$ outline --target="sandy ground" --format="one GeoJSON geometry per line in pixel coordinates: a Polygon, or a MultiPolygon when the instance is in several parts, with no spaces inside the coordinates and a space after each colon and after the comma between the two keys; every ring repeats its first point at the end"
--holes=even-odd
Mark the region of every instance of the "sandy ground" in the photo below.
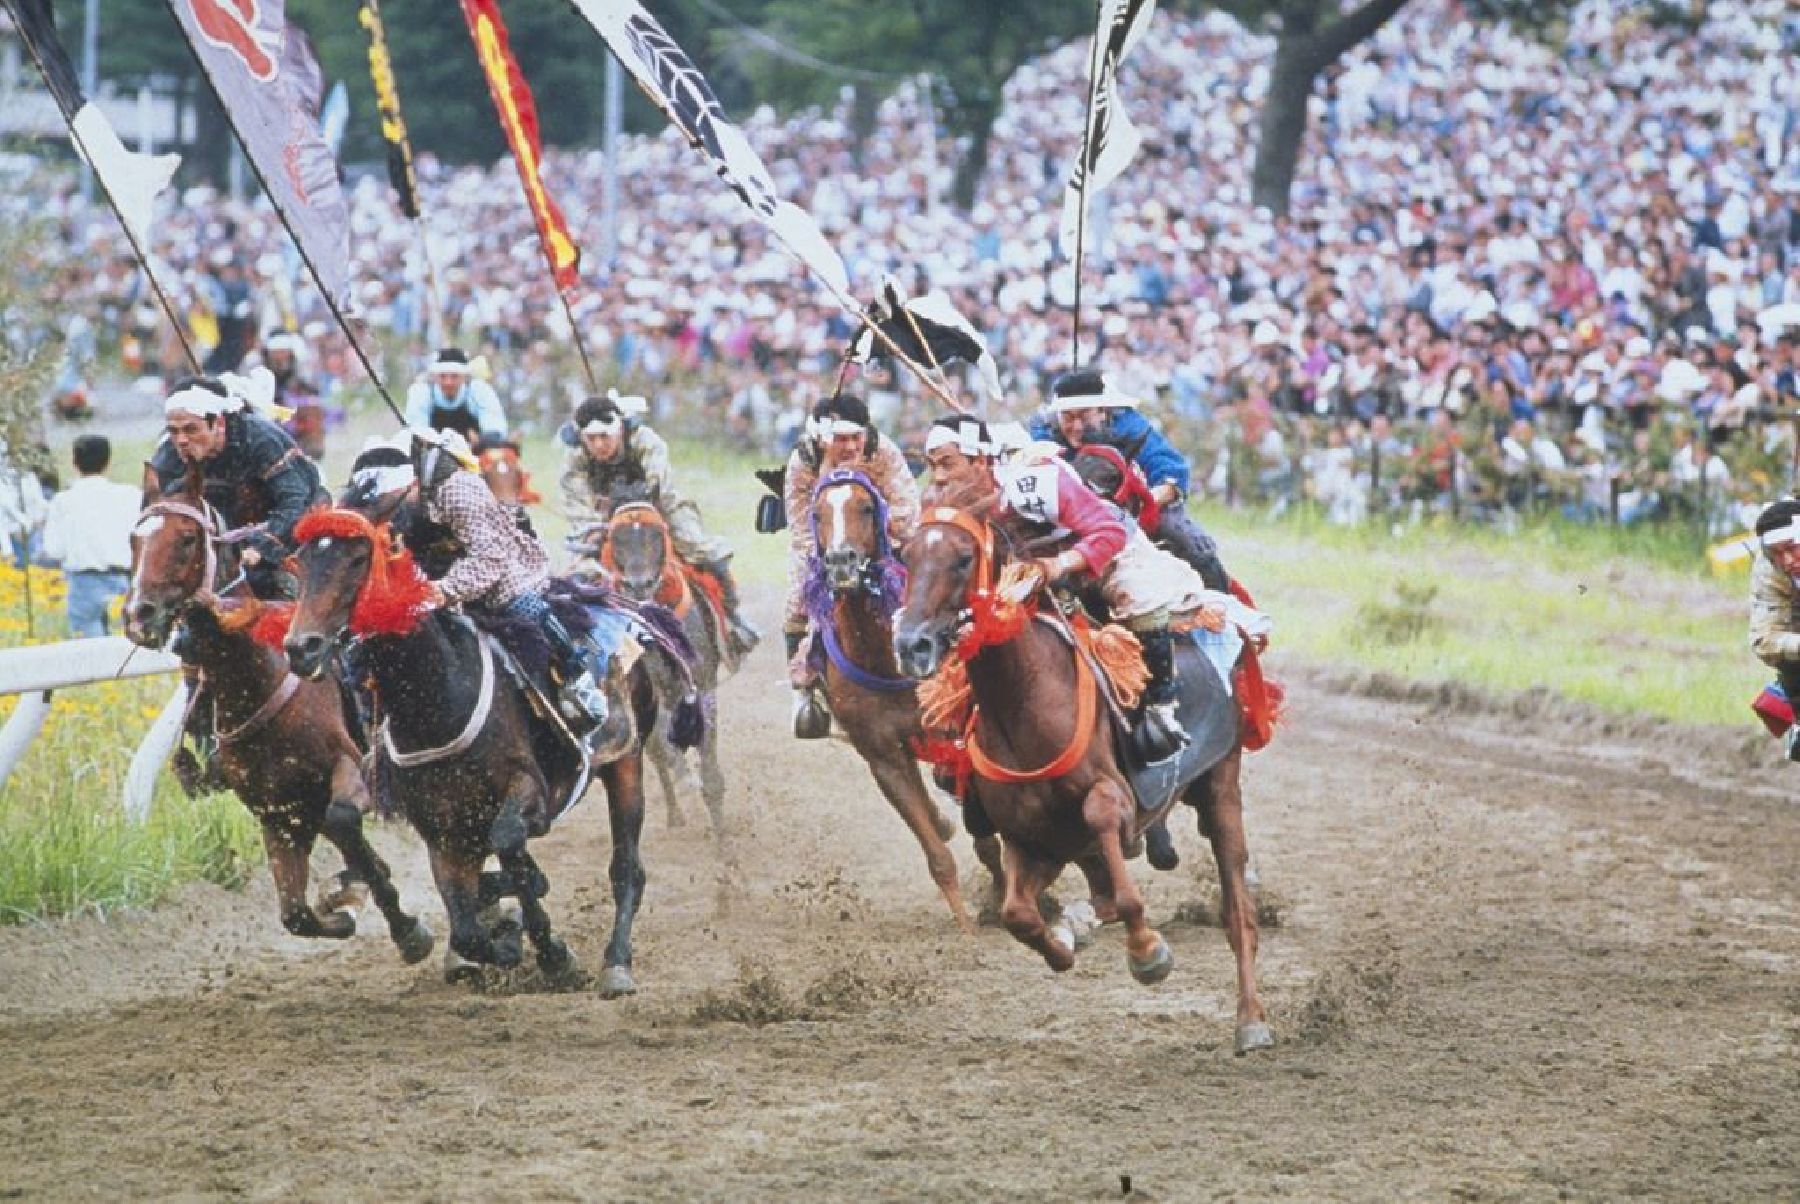
{"type": "MultiPolygon", "coordinates": [[[[485,993],[444,985],[436,962],[401,966],[371,911],[348,944],[304,943],[279,931],[266,881],[239,895],[201,888],[151,915],[0,930],[0,1198],[821,1199],[1583,1198],[1764,1199],[1800,1196],[1800,837],[1793,775],[1771,753],[1720,755],[1707,733],[1611,729],[1558,714],[1476,713],[1465,698],[1369,697],[1324,674],[1294,676],[1292,722],[1247,768],[1250,842],[1270,911],[1259,968],[1279,1045],[1250,1059],[1231,1054],[1231,963],[1221,932],[1200,922],[1212,875],[1189,813],[1180,815],[1181,870],[1139,873],[1179,964],[1161,987],[1136,986],[1111,928],[1060,978],[996,928],[961,937],[930,886],[920,854],[846,745],[792,742],[775,657],[765,648],[723,695],[733,835],[723,853],[708,839],[697,797],[678,830],[653,798],[634,999],[543,991],[530,974],[485,993]]],[[[607,919],[605,809],[596,796],[540,844],[555,918],[588,967],[597,967],[607,919]]],[[[396,829],[381,834],[412,903],[445,931],[416,839],[396,829]]]]}

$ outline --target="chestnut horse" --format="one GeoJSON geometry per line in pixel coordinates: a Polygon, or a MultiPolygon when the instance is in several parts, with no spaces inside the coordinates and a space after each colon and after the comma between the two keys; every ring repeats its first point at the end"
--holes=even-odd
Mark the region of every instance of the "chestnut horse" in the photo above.
{"type": "MultiPolygon", "coordinates": [[[[691,683],[707,721],[698,751],[702,794],[715,838],[723,837],[725,780],[719,760],[716,716],[718,684],[727,673],[725,659],[726,640],[722,603],[689,569],[675,551],[666,521],[653,503],[646,500],[621,500],[613,509],[597,548],[597,559],[607,578],[627,597],[641,604],[660,604],[674,613],[696,654],[691,683]]],[[[658,776],[672,827],[684,822],[677,798],[675,771],[684,758],[670,740],[667,729],[676,704],[690,687],[685,675],[654,673],[663,718],[645,745],[658,776]]]]}
{"type": "MultiPolygon", "coordinates": [[[[816,636],[824,648],[824,683],[831,714],[869,768],[880,791],[921,844],[930,874],[961,927],[973,931],[963,901],[954,857],[945,841],[954,833],[928,792],[914,752],[922,735],[915,682],[899,674],[890,624],[904,587],[905,573],[888,541],[886,504],[868,476],[850,469],[828,472],[815,488],[813,508],[814,544],[802,593],[816,636]]],[[[974,839],[978,858],[990,871],[997,895],[1004,878],[998,838],[988,833],[974,839]]]]}
{"type": "MultiPolygon", "coordinates": [[[[386,521],[398,506],[380,497],[353,509],[315,511],[295,530],[301,546],[294,561],[301,588],[285,644],[294,670],[313,677],[322,672],[335,645],[354,640],[356,661],[369,673],[387,718],[377,742],[377,772],[386,779],[387,793],[422,836],[453,929],[444,972],[450,980],[476,976],[475,964],[510,966],[522,959],[519,926],[507,917],[487,923],[484,909],[504,895],[516,898],[541,971],[562,978],[574,972],[574,957],[553,933],[542,899],[550,884],[526,848],[585,788],[589,766],[587,751],[533,719],[532,704],[469,620],[428,604],[429,585],[386,521]],[[499,859],[499,874],[481,872],[490,853],[499,859]]],[[[610,747],[624,749],[598,768],[607,792],[613,842],[611,877],[616,913],[600,983],[603,997],[633,993],[631,931],[646,879],[637,848],[642,819],[641,742],[636,734],[654,722],[655,702],[640,663],[626,671],[616,656],[606,687],[623,733],[601,728],[610,747]]]]}
{"type": "Polygon", "coordinates": [[[510,442],[485,442],[477,455],[481,475],[496,497],[506,505],[522,507],[535,505],[542,500],[531,484],[530,477],[522,465],[518,446],[510,442]]]}
{"type": "Polygon", "coordinates": [[[1087,878],[1100,919],[1121,919],[1127,928],[1128,965],[1139,982],[1154,983],[1167,976],[1174,962],[1167,944],[1147,921],[1142,896],[1126,865],[1125,847],[1181,800],[1198,810],[1200,831],[1210,839],[1220,878],[1224,927],[1237,964],[1236,1050],[1241,1054],[1273,1043],[1253,976],[1258,933],[1255,910],[1245,879],[1247,852],[1242,821],[1237,707],[1219,675],[1187,640],[1179,644],[1180,717],[1193,737],[1147,809],[1139,807],[1090,663],[1052,622],[995,589],[999,570],[1012,551],[1006,535],[965,510],[928,506],[904,556],[909,578],[893,638],[900,668],[918,680],[931,676],[954,650],[964,656],[976,711],[963,738],[975,773],[969,786],[980,807],[1005,839],[1005,925],[1016,938],[1039,952],[1054,971],[1068,970],[1075,960],[1069,928],[1049,929],[1039,911],[1038,897],[1072,861],[1087,878]]]}
{"type": "Polygon", "coordinates": [[[185,653],[212,699],[218,765],[224,779],[260,824],[284,927],[298,937],[348,938],[355,932],[354,883],[367,884],[405,961],[412,964],[429,955],[434,938],[426,926],[403,910],[388,867],[367,842],[361,824],[370,800],[360,772],[360,751],[347,726],[342,695],[336,681],[303,681],[293,675],[280,651],[259,644],[249,631],[262,609],[243,584],[237,545],[220,527],[218,513],[202,499],[193,480],[145,509],[134,531],[132,582],[124,607],[125,635],[141,647],[162,647],[177,621],[185,627],[185,653]],[[315,908],[306,901],[310,851],[321,833],[340,850],[347,868],[338,888],[315,908]]]}

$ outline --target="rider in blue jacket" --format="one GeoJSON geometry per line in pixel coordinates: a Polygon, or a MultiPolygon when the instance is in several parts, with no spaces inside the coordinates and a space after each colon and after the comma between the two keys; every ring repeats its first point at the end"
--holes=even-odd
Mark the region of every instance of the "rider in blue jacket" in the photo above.
{"type": "Polygon", "coordinates": [[[1052,383],[1050,404],[1031,422],[1032,437],[1061,445],[1066,459],[1086,444],[1103,444],[1114,448],[1140,468],[1161,511],[1156,528],[1145,531],[1153,540],[1195,568],[1208,588],[1227,593],[1231,581],[1220,559],[1216,542],[1187,514],[1182,504],[1189,490],[1190,470],[1185,458],[1137,408],[1137,400],[1113,389],[1097,369],[1083,368],[1063,374],[1052,383]]]}

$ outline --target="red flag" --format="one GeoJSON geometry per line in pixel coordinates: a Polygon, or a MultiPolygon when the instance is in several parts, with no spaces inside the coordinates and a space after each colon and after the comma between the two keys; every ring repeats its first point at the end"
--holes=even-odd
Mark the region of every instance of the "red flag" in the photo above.
{"type": "Polygon", "coordinates": [[[562,214],[545,189],[540,172],[541,145],[534,98],[509,49],[509,40],[496,0],[461,0],[462,8],[502,126],[511,149],[558,289],[568,289],[576,282],[580,253],[562,214]]]}

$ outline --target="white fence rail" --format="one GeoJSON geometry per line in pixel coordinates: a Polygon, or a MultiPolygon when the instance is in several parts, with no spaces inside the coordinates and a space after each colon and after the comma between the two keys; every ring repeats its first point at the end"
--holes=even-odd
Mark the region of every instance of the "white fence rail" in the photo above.
{"type": "MultiPolygon", "coordinates": [[[[170,653],[140,649],[119,635],[0,650],[0,696],[22,695],[0,732],[0,788],[46,723],[54,691],[102,682],[177,672],[181,663],[170,653]]],[[[186,700],[185,685],[179,684],[135,751],[124,785],[123,802],[126,813],[136,823],[148,817],[156,776],[178,741],[186,700]]]]}

